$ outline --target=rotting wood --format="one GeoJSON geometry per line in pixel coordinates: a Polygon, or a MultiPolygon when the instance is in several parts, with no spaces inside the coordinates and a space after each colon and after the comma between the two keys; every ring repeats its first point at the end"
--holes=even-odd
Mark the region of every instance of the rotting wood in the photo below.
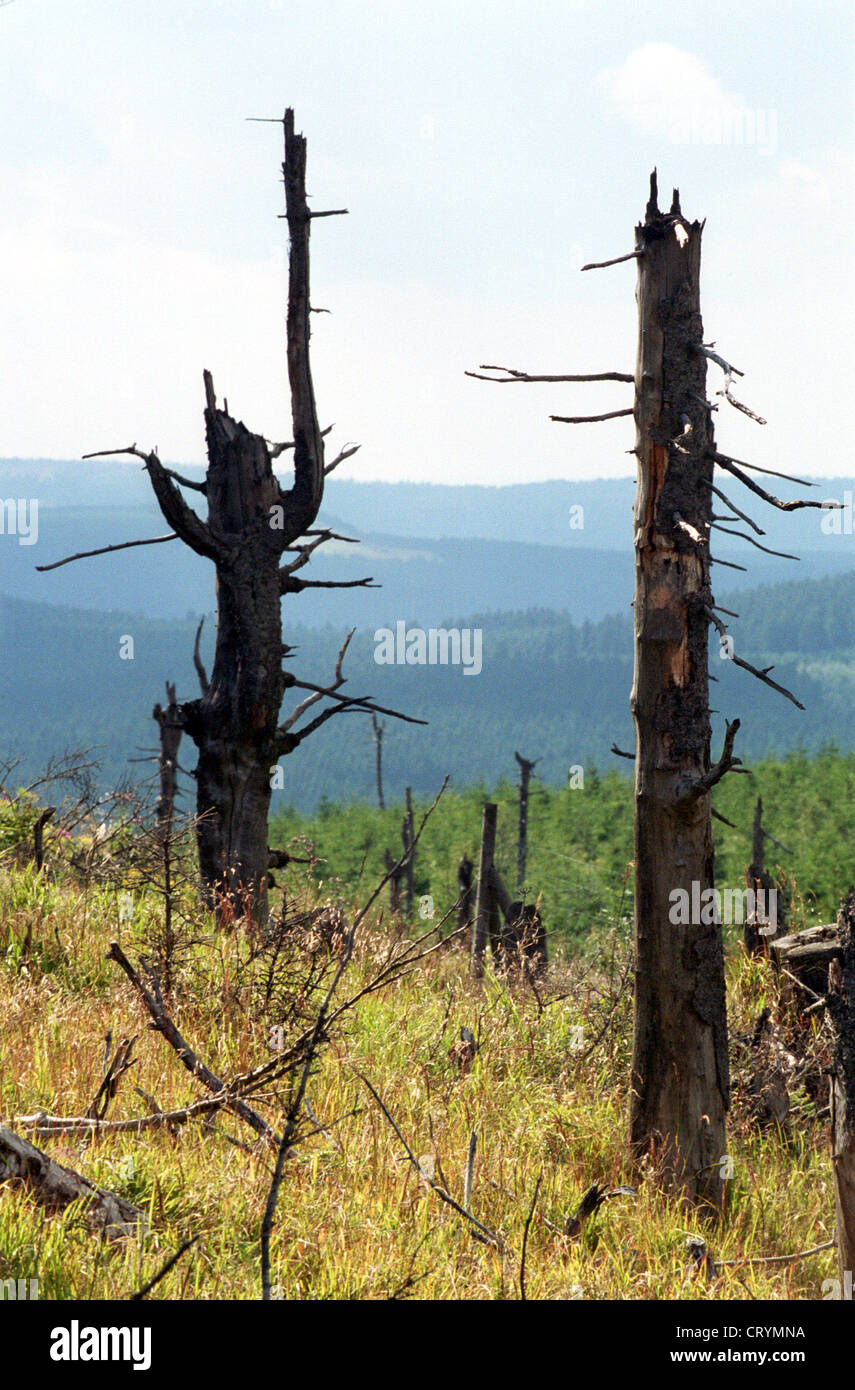
{"type": "Polygon", "coordinates": [[[74,1170],[59,1163],[5,1126],[0,1125],[0,1183],[19,1182],[28,1190],[39,1204],[53,1210],[62,1210],[75,1201],[82,1201],[85,1222],[111,1239],[140,1235],[146,1230],[146,1219],[142,1211],[123,1198],[97,1185],[74,1170]]]}

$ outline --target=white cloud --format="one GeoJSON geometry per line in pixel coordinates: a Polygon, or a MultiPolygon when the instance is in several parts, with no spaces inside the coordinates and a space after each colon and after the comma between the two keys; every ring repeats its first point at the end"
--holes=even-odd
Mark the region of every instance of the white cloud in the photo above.
{"type": "Polygon", "coordinates": [[[727,90],[697,56],[672,44],[649,42],[632,51],[621,65],[605,69],[596,80],[599,89],[622,118],[645,134],[667,138],[670,143],[678,145],[753,146],[762,154],[772,154],[777,147],[778,117],[776,109],[751,107],[743,96],[727,90]]]}

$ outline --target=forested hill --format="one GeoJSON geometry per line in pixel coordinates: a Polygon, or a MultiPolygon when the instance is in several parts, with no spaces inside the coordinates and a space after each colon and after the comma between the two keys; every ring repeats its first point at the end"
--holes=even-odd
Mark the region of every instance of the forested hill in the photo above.
{"type": "MultiPolygon", "coordinates": [[[[629,749],[632,739],[628,703],[632,672],[632,635],[628,615],[577,625],[566,616],[532,608],[526,612],[459,617],[456,626],[482,629],[482,671],[467,677],[460,666],[376,664],[374,628],[358,629],[347,657],[350,693],[372,693],[378,701],[429,721],[427,728],[387,719],[384,746],[385,781],[391,796],[407,784],[425,795],[453,768],[456,786],[493,782],[513,769],[513,749],[543,760],[537,770],[549,783],[566,783],[570,766],[629,767],[609,753],[612,742],[629,749]]],[[[17,777],[41,769],[49,756],[71,746],[97,746],[108,782],[145,768],[126,761],[156,741],[151,709],[163,697],[164,679],[177,680],[179,698],[196,693],[191,656],[196,619],[157,620],[115,612],[78,611],[0,598],[0,639],[4,655],[0,680],[0,751],[14,751],[23,761],[17,777]],[[133,660],[120,659],[120,639],[133,636],[133,660]]],[[[740,716],[739,753],[744,757],[833,744],[855,750],[855,572],[833,579],[774,585],[720,599],[743,616],[730,624],[737,654],[758,665],[776,664],[774,676],[807,706],[804,712],[718,656],[718,641],[712,643],[714,739],[720,739],[724,717],[740,716]]],[[[374,754],[369,723],[351,715],[332,720],[285,762],[285,786],[278,799],[309,811],[321,801],[374,797],[374,754]]],[[[339,630],[288,627],[296,674],[321,681],[331,675],[342,634],[339,630]]],[[[213,633],[203,637],[203,649],[210,661],[213,633]]]]}

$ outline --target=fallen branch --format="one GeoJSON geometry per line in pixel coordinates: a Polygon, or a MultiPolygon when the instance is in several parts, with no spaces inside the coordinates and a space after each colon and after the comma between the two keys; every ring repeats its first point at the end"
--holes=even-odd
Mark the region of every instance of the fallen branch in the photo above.
{"type": "Polygon", "coordinates": [[[719,1268],[744,1264],[756,1265],[782,1263],[786,1263],[808,1257],[834,1247],[837,1241],[833,1239],[808,1249],[790,1254],[777,1256],[765,1256],[738,1258],[718,1261],[714,1261],[715,1267],[719,1268]]]}
{"type": "Polygon", "coordinates": [[[176,1053],[186,1069],[210,1091],[215,1094],[225,1093],[224,1104],[243,1119],[261,1136],[271,1143],[277,1142],[276,1136],[270,1126],[260,1115],[237,1096],[229,1094],[229,1089],[192,1051],[165,1010],[154,978],[149,976],[155,993],[150,992],[145,986],[117,942],[112,942],[106,957],[116,962],[130,981],[151,1016],[154,1028],[161,1033],[176,1053]]]}
{"type": "Polygon", "coordinates": [[[442,1200],[475,1228],[482,1239],[498,1250],[503,1250],[504,1246],[499,1237],[480,1222],[451,1197],[444,1187],[428,1175],[413,1152],[379,1094],[363,1074],[354,1068],[356,1074],[372,1095],[400,1142],[410,1163],[414,1166],[422,1179],[442,1200]]]}

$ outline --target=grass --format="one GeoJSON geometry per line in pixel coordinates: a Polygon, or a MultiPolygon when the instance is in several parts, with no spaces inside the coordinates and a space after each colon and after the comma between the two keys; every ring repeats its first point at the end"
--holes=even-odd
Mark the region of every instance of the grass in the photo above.
{"type": "MultiPolygon", "coordinates": [[[[538,1203],[528,1236],[525,1281],[528,1299],[812,1299],[837,1269],[833,1249],[789,1264],[750,1264],[751,1259],[806,1249],[831,1238],[833,1194],[822,1103],[799,1093],[787,1131],[753,1123],[739,1090],[730,1119],[732,1170],[723,1218],[711,1228],[632,1173],[625,1144],[631,1017],[625,927],[604,930],[584,960],[557,959],[537,996],[528,986],[509,987],[489,972],[482,985],[470,980],[464,955],[451,948],[435,952],[386,988],[366,996],[339,1021],[308,1085],[312,1109],[328,1131],[302,1141],[287,1159],[271,1246],[274,1295],[288,1299],[518,1299],[522,1237],[539,1177],[538,1203]],[[357,1072],[370,1079],[420,1162],[462,1203],[466,1156],[472,1131],[478,1139],[471,1212],[502,1239],[502,1252],[476,1240],[464,1219],[444,1205],[410,1161],[357,1072]],[[637,1186],[637,1195],[608,1200],[573,1243],[554,1231],[593,1182],[637,1186]],[[688,1273],[686,1238],[704,1234],[715,1260],[731,1260],[711,1284],[688,1273]],[[472,1069],[462,1076],[448,1052],[464,1024],[480,1039],[472,1069]],[[617,998],[613,1025],[592,1048],[617,998]]],[[[114,1299],[136,1290],[190,1236],[200,1238],[149,1296],[162,1299],[257,1299],[260,1295],[259,1239],[273,1159],[236,1116],[220,1112],[215,1133],[193,1124],[176,1131],[35,1140],[57,1159],[143,1207],[151,1225],[146,1237],[107,1242],[88,1229],[78,1208],[50,1215],[18,1186],[0,1187],[0,1279],[39,1277],[41,1299],[114,1299]]],[[[0,877],[0,1114],[9,1127],[26,1114],[84,1115],[100,1083],[105,1039],[137,1034],[136,1064],[121,1082],[109,1119],[147,1113],[137,1085],[167,1110],[202,1094],[147,1017],[127,980],[105,954],[114,938],[135,962],[153,946],[159,922],[156,896],[139,893],[133,921],[120,923],[116,891],[48,880],[31,869],[8,868],[0,877]]],[[[260,1004],[259,980],[247,972],[249,942],[240,929],[216,933],[195,918],[183,939],[172,1015],[201,1058],[224,1078],[269,1058],[269,1029],[279,1018],[260,1004]]],[[[747,1033],[764,1004],[787,1026],[786,1012],[768,964],[750,960],[733,941],[728,954],[731,1031],[747,1033]]],[[[370,913],[340,989],[352,996],[371,977],[393,937],[370,913]]],[[[273,1094],[253,1102],[276,1128],[284,1100],[273,1094]]]]}

